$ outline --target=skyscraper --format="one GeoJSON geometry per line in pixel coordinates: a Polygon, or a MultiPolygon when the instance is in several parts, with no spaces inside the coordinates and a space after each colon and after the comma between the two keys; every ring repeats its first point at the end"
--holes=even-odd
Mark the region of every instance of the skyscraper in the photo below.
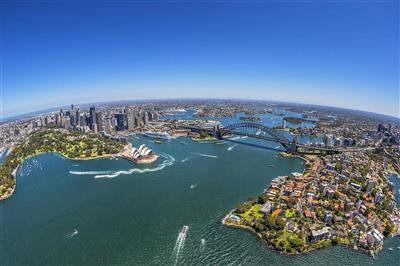
{"type": "Polygon", "coordinates": [[[101,112],[97,112],[96,114],[96,118],[97,130],[100,131],[104,131],[103,126],[103,121],[102,114],[101,112]]]}
{"type": "Polygon", "coordinates": [[[86,115],[87,114],[84,113],[80,114],[79,119],[79,125],[82,127],[86,126],[86,115]]]}
{"type": "Polygon", "coordinates": [[[135,114],[132,110],[128,110],[127,113],[127,128],[130,132],[131,131],[134,129],[135,125],[135,114]]]}
{"type": "Polygon", "coordinates": [[[119,131],[123,131],[124,129],[124,114],[120,113],[116,114],[115,113],[116,123],[116,130],[119,131]]]}
{"type": "Polygon", "coordinates": [[[147,125],[149,122],[149,113],[148,112],[144,112],[144,116],[143,119],[144,125],[147,125]]]}
{"type": "Polygon", "coordinates": [[[78,107],[75,113],[75,122],[77,126],[81,126],[80,123],[80,110],[78,107]]]}
{"type": "Polygon", "coordinates": [[[61,125],[60,114],[56,113],[55,116],[55,123],[58,127],[59,126],[61,125]]]}
{"type": "Polygon", "coordinates": [[[93,130],[93,124],[96,123],[96,114],[95,107],[90,107],[90,111],[89,109],[90,114],[88,115],[90,115],[89,118],[89,125],[92,130],[93,130]]]}
{"type": "Polygon", "coordinates": [[[141,112],[136,112],[135,115],[135,122],[137,127],[141,127],[143,123],[142,120],[141,116],[141,112]]]}
{"type": "Polygon", "coordinates": [[[107,118],[104,124],[104,130],[107,134],[111,134],[112,123],[110,118],[107,118]]]}

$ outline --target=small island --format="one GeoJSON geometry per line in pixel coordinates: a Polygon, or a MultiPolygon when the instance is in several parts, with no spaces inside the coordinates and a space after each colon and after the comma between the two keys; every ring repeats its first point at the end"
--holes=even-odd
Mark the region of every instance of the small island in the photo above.
{"type": "Polygon", "coordinates": [[[262,121],[261,118],[253,116],[245,116],[238,118],[243,121],[249,121],[256,122],[260,122],[262,121]]]}
{"type": "Polygon", "coordinates": [[[283,120],[286,120],[284,121],[296,124],[299,124],[310,121],[308,120],[303,118],[295,117],[284,117],[283,120]]]}
{"type": "Polygon", "coordinates": [[[239,205],[222,220],[223,224],[248,230],[254,233],[273,249],[281,253],[289,255],[303,253],[333,245],[342,244],[367,252],[372,256],[383,249],[383,242],[384,238],[398,235],[398,229],[400,225],[400,212],[396,205],[394,197],[394,184],[389,180],[384,157],[378,152],[343,154],[321,156],[314,156],[306,159],[306,165],[303,173],[293,173],[287,176],[276,177],[260,196],[239,205]]]}
{"type": "Polygon", "coordinates": [[[1,175],[0,184],[0,200],[10,197],[15,190],[16,182],[15,178],[18,168],[23,161],[33,156],[49,152],[55,152],[60,154],[67,158],[77,160],[86,160],[112,156],[120,152],[124,147],[121,142],[111,139],[106,138],[99,134],[89,133],[81,133],[78,131],[71,131],[64,129],[55,129],[43,128],[33,132],[27,136],[23,142],[14,147],[10,153],[0,166],[1,175]]]}

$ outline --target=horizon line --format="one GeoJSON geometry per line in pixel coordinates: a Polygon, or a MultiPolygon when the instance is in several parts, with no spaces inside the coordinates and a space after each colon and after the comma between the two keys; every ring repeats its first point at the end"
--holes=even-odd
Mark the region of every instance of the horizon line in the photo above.
{"type": "Polygon", "coordinates": [[[51,110],[69,106],[72,104],[77,107],[79,107],[78,105],[102,104],[124,102],[143,102],[160,101],[183,100],[211,100],[218,101],[216,100],[235,101],[254,101],[275,103],[298,104],[303,105],[307,105],[311,106],[333,108],[345,110],[362,112],[372,114],[384,116],[396,119],[400,121],[400,113],[398,117],[391,114],[381,113],[370,111],[355,109],[347,107],[343,107],[330,105],[325,105],[309,103],[288,101],[272,100],[263,99],[241,98],[225,98],[191,97],[185,97],[183,98],[152,98],[132,99],[103,101],[91,102],[85,102],[73,103],[62,105],[45,108],[34,110],[29,112],[0,117],[1,122],[5,120],[10,120],[14,118],[32,115],[37,114],[42,114],[52,112],[51,110]]]}

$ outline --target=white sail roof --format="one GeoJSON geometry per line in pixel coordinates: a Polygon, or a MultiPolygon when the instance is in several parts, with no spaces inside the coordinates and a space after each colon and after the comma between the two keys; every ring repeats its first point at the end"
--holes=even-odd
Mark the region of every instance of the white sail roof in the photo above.
{"type": "Polygon", "coordinates": [[[131,151],[131,156],[133,156],[136,152],[137,154],[137,149],[136,148],[132,148],[131,151]]]}
{"type": "Polygon", "coordinates": [[[143,155],[145,156],[149,155],[152,151],[151,149],[147,149],[144,153],[143,155]]]}
{"type": "Polygon", "coordinates": [[[138,150],[140,153],[145,146],[143,143],[138,149],[138,150]]]}
{"type": "Polygon", "coordinates": [[[148,148],[146,147],[144,147],[141,151],[140,153],[142,156],[147,152],[148,148]]]}

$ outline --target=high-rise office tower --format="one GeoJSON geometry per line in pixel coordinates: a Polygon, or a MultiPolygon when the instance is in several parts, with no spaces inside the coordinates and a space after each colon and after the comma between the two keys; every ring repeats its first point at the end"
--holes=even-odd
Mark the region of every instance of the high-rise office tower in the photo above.
{"type": "Polygon", "coordinates": [[[103,131],[103,121],[102,114],[101,112],[97,112],[96,114],[96,118],[97,130],[99,131],[103,131]]]}
{"type": "Polygon", "coordinates": [[[144,112],[143,121],[145,126],[146,125],[149,123],[149,112],[144,112]]]}
{"type": "Polygon", "coordinates": [[[87,114],[84,113],[80,114],[79,119],[79,125],[82,127],[86,126],[86,115],[87,114]]]}
{"type": "Polygon", "coordinates": [[[112,128],[112,123],[110,118],[107,118],[104,124],[104,130],[107,134],[111,134],[112,128]]]}
{"type": "Polygon", "coordinates": [[[135,115],[135,123],[137,127],[141,127],[143,123],[142,121],[141,112],[136,112],[135,115]]]}
{"type": "Polygon", "coordinates": [[[127,113],[127,128],[130,132],[131,131],[134,129],[135,125],[135,114],[132,110],[128,110],[127,113]]]}
{"type": "Polygon", "coordinates": [[[93,130],[93,123],[96,123],[96,114],[95,107],[90,107],[89,112],[89,125],[92,130],[93,130]]]}
{"type": "Polygon", "coordinates": [[[80,110],[78,107],[75,113],[75,120],[76,126],[80,126],[80,110]]]}
{"type": "Polygon", "coordinates": [[[117,113],[119,114],[115,114],[116,122],[116,130],[119,131],[123,131],[125,127],[124,126],[125,123],[124,118],[124,114],[122,113],[117,113]]]}

